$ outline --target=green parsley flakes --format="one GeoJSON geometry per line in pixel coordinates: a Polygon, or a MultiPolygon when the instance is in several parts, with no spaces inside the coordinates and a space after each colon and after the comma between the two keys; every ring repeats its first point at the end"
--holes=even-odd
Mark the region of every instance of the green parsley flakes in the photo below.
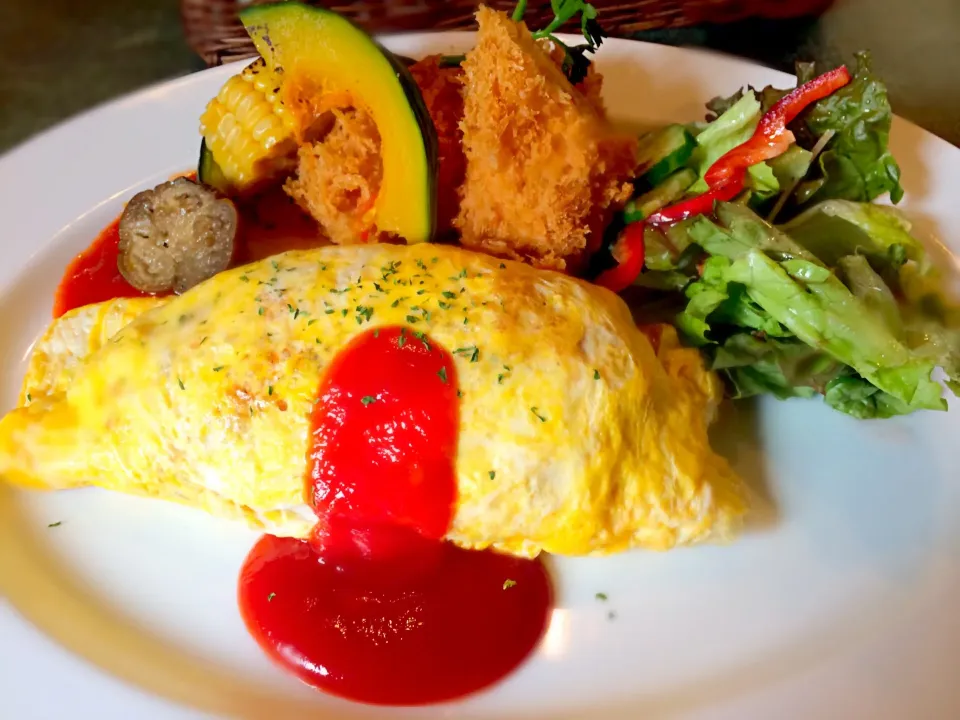
{"type": "Polygon", "coordinates": [[[48,524],[48,528],[54,528],[58,527],[62,525],[62,521],[57,521],[52,523],[48,524]]]}
{"type": "Polygon", "coordinates": [[[276,592],[272,592],[268,594],[267,599],[268,602],[272,601],[276,596],[276,592]]]}
{"type": "Polygon", "coordinates": [[[376,402],[376,397],[368,395],[361,398],[361,402],[364,406],[368,406],[376,402]]]}
{"type": "Polygon", "coordinates": [[[491,480],[495,479],[496,475],[496,471],[492,470],[491,469],[488,473],[489,479],[491,480]]]}
{"type": "Polygon", "coordinates": [[[529,408],[533,414],[543,423],[547,422],[547,418],[541,414],[536,406],[529,408]]]}
{"type": "Polygon", "coordinates": [[[185,389],[185,386],[181,378],[177,377],[179,378],[177,378],[180,389],[183,390],[185,389]]]}
{"type": "Polygon", "coordinates": [[[595,597],[598,601],[605,602],[608,600],[608,596],[605,593],[601,592],[596,592],[595,597]]]}
{"type": "Polygon", "coordinates": [[[457,293],[456,293],[449,291],[443,291],[442,294],[443,297],[449,299],[454,299],[457,297],[457,293]]]}
{"type": "Polygon", "coordinates": [[[471,363],[478,362],[479,356],[479,349],[475,346],[462,347],[454,350],[454,354],[461,355],[468,355],[471,363]]]}
{"type": "Polygon", "coordinates": [[[510,579],[506,579],[503,584],[503,590],[506,590],[513,587],[517,584],[515,580],[510,579]]]}
{"type": "Polygon", "coordinates": [[[428,341],[425,333],[420,331],[414,332],[414,336],[422,342],[424,346],[428,351],[432,349],[428,341]]]}
{"type": "Polygon", "coordinates": [[[213,372],[219,372],[223,370],[225,366],[217,366],[213,368],[213,372]]]}
{"type": "Polygon", "coordinates": [[[599,380],[602,378],[598,369],[594,369],[594,380],[599,380]]]}
{"type": "Polygon", "coordinates": [[[412,315],[407,315],[405,319],[408,323],[413,324],[419,322],[420,318],[417,317],[412,315]]]}
{"type": "Polygon", "coordinates": [[[448,379],[446,367],[442,367],[437,373],[443,383],[447,383],[448,379]]]}

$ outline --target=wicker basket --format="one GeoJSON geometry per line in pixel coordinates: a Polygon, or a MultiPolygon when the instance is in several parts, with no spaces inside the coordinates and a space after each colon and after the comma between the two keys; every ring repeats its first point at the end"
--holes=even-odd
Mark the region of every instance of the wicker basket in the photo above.
{"type": "MultiPolygon", "coordinates": [[[[626,37],[643,30],[708,23],[727,22],[754,16],[767,17],[787,17],[819,13],[830,4],[831,0],[593,0],[600,12],[604,29],[612,35],[626,37]]],[[[473,27],[473,14],[478,4],[477,0],[324,0],[311,3],[333,8],[372,32],[460,29],[473,27]]],[[[181,15],[187,41],[209,66],[256,54],[238,19],[237,12],[241,7],[271,0],[181,0],[181,15]]],[[[553,17],[549,2],[533,0],[528,7],[526,21],[533,26],[545,26],[553,17]]],[[[487,0],[486,5],[510,12],[516,5],[515,0],[487,0]]]]}

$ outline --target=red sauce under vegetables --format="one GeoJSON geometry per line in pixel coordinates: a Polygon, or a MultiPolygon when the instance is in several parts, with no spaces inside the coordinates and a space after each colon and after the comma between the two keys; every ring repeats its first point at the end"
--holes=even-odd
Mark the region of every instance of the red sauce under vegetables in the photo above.
{"type": "Polygon", "coordinates": [[[247,557],[240,579],[239,606],[248,628],[267,653],[311,685],[353,700],[382,704],[424,704],[460,697],[496,682],[520,664],[536,646],[546,626],[553,594],[543,563],[493,553],[465,551],[440,540],[450,528],[456,497],[455,461],[459,410],[455,366],[450,353],[426,337],[400,327],[364,332],[340,352],[324,376],[311,420],[312,431],[308,467],[308,492],[320,520],[310,541],[264,536],[247,557]]]}
{"type": "MultiPolygon", "coordinates": [[[[316,223],[306,215],[278,188],[238,203],[241,218],[233,266],[240,265],[293,249],[307,249],[326,244],[316,223]]],[[[66,269],[55,294],[53,317],[57,318],[71,310],[84,305],[125,297],[143,297],[148,295],[129,284],[116,268],[119,252],[119,217],[101,231],[89,247],[78,255],[66,269]]],[[[187,177],[193,178],[196,173],[188,173],[187,177]]]]}
{"type": "Polygon", "coordinates": [[[68,266],[57,289],[54,302],[53,317],[58,318],[70,310],[89,304],[106,301],[122,297],[143,297],[147,295],[130,285],[122,276],[117,268],[119,237],[119,218],[105,228],[88,248],[79,254],[68,266]]]}

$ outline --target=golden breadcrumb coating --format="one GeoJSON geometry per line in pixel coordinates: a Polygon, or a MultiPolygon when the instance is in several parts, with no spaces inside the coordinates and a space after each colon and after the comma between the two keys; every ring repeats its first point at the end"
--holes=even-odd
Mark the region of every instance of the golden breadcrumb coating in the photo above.
{"type": "Polygon", "coordinates": [[[465,246],[501,256],[524,260],[540,267],[574,271],[597,244],[611,211],[629,198],[631,187],[628,181],[635,168],[636,138],[618,133],[608,124],[599,104],[600,78],[595,75],[585,85],[585,93],[573,87],[548,53],[532,37],[525,25],[512,22],[504,13],[481,7],[477,14],[479,26],[477,44],[464,61],[464,119],[461,125],[467,169],[457,224],[465,246]]]}
{"type": "Polygon", "coordinates": [[[298,152],[297,175],[286,182],[284,189],[301,207],[315,219],[332,242],[339,244],[352,244],[377,240],[377,235],[373,227],[373,209],[382,178],[382,162],[380,152],[380,136],[375,123],[369,114],[360,109],[348,108],[332,109],[333,126],[319,141],[302,145],[298,152]]]}
{"type": "MultiPolygon", "coordinates": [[[[388,239],[376,229],[376,218],[373,209],[382,179],[379,132],[370,115],[361,108],[345,107],[328,111],[332,114],[330,129],[320,140],[303,144],[299,149],[297,175],[286,183],[285,189],[296,202],[319,223],[331,240],[338,244],[353,244],[388,239]]],[[[410,71],[421,92],[437,134],[438,144],[437,235],[450,232],[459,207],[459,189],[463,181],[465,168],[459,123],[463,115],[461,71],[458,67],[442,68],[439,64],[439,54],[427,57],[410,67],[410,71]]]]}
{"type": "MultiPolygon", "coordinates": [[[[586,98],[601,117],[606,118],[606,110],[602,98],[602,92],[603,76],[596,69],[595,63],[588,65],[586,76],[578,83],[574,87],[586,98]]],[[[548,39],[542,39],[537,41],[538,46],[546,53],[557,68],[562,68],[562,64],[565,58],[565,54],[562,48],[548,39]]]]}

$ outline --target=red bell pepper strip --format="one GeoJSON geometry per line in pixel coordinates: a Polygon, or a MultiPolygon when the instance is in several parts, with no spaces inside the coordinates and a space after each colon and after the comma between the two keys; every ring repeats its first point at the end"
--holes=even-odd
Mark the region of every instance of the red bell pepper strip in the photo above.
{"type": "Polygon", "coordinates": [[[629,224],[620,235],[612,250],[612,254],[617,263],[614,267],[600,273],[594,282],[615,292],[619,292],[629,286],[641,273],[645,258],[645,248],[643,236],[645,226],[643,222],[629,224]]]}
{"type": "Polygon", "coordinates": [[[851,77],[846,67],[842,66],[834,70],[819,76],[793,90],[775,104],[762,116],[754,133],[750,139],[721,156],[706,172],[704,178],[710,190],[706,193],[691,200],[679,203],[652,215],[646,222],[656,224],[675,222],[697,214],[711,212],[715,201],[732,199],[742,189],[748,167],[775,157],[786,151],[795,140],[793,134],[787,127],[807,106],[827,96],[850,82],[851,77]]]}
{"type": "Polygon", "coordinates": [[[776,103],[762,117],[753,135],[749,140],[727,152],[710,167],[705,175],[705,181],[712,188],[728,179],[733,178],[750,166],[777,156],[786,151],[796,139],[786,127],[809,105],[828,96],[851,81],[851,77],[846,67],[842,66],[815,78],[793,90],[776,103]]]}
{"type": "Polygon", "coordinates": [[[790,92],[774,105],[762,116],[754,133],[747,141],[727,152],[711,165],[704,177],[710,190],[696,197],[676,204],[651,215],[645,221],[628,226],[614,247],[614,259],[624,258],[619,267],[602,272],[595,281],[617,293],[632,283],[642,270],[642,261],[637,266],[636,257],[643,258],[643,224],[656,225],[674,223],[696,215],[712,212],[715,202],[732,200],[743,188],[747,170],[751,166],[783,154],[795,140],[794,135],[787,127],[807,106],[826,97],[850,82],[851,76],[846,67],[841,66],[802,85],[790,92]]]}
{"type": "Polygon", "coordinates": [[[644,222],[653,225],[669,224],[681,221],[693,216],[712,212],[715,203],[732,200],[742,190],[747,168],[743,168],[738,176],[732,175],[726,182],[720,183],[706,192],[690,199],[682,201],[649,216],[644,222]]]}

